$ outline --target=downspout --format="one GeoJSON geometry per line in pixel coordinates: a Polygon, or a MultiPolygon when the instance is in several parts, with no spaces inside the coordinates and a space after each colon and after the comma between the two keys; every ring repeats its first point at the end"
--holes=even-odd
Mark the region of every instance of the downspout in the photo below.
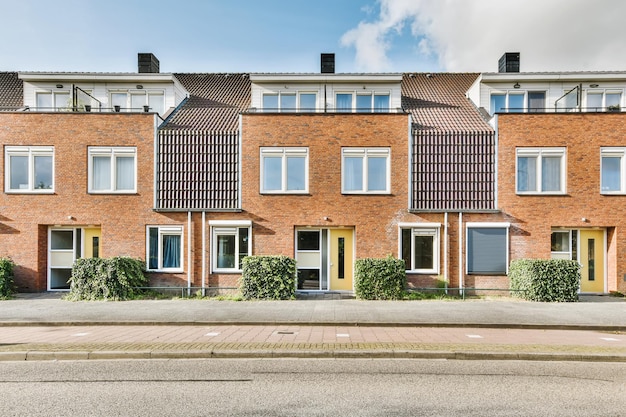
{"type": "Polygon", "coordinates": [[[463,213],[459,211],[459,246],[458,250],[459,260],[458,265],[459,263],[459,289],[461,294],[464,298],[464,276],[463,271],[464,267],[463,256],[463,213]]]}
{"type": "Polygon", "coordinates": [[[202,265],[201,270],[202,278],[201,276],[202,294],[204,296],[206,296],[206,287],[205,283],[206,269],[206,253],[205,249],[206,235],[206,213],[204,210],[202,213],[202,245],[201,243],[202,251],[202,265]]]}
{"type": "Polygon", "coordinates": [[[449,262],[449,252],[448,254],[449,249],[448,226],[448,212],[445,212],[444,215],[444,275],[445,293],[448,294],[449,278],[448,264],[449,262]]]}
{"type": "Polygon", "coordinates": [[[192,273],[192,253],[191,246],[192,238],[191,240],[192,220],[192,212],[188,210],[188,232],[187,237],[188,235],[187,250],[188,258],[187,277],[188,285],[187,295],[189,296],[191,295],[192,273]]]}

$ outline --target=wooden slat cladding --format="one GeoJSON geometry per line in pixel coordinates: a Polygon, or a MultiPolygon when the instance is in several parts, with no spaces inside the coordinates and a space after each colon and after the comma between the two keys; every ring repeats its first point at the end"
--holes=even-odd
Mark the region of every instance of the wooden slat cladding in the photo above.
{"type": "Polygon", "coordinates": [[[445,132],[429,130],[418,130],[413,132],[412,157],[413,162],[412,171],[412,209],[417,210],[450,211],[479,210],[494,210],[495,186],[495,136],[493,132],[445,132]]]}
{"type": "Polygon", "coordinates": [[[158,152],[157,209],[207,210],[234,209],[239,208],[238,193],[238,171],[239,149],[237,132],[168,131],[160,131],[159,136],[158,152]]]}

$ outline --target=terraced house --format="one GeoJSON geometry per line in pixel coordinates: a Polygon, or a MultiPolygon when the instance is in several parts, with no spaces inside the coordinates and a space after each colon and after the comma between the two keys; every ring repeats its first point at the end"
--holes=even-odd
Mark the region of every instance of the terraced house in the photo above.
{"type": "MultiPolygon", "coordinates": [[[[619,230],[624,166],[620,144],[621,112],[605,112],[626,80],[615,73],[594,113],[555,111],[550,106],[558,98],[572,108],[571,83],[520,73],[466,73],[336,74],[333,54],[322,54],[320,73],[286,74],[162,74],[153,54],[139,54],[138,73],[0,73],[0,137],[3,147],[5,189],[0,198],[0,256],[11,256],[18,266],[15,279],[22,291],[65,290],[71,265],[77,257],[126,255],[146,259],[152,286],[213,289],[234,288],[241,273],[241,260],[248,255],[287,255],[297,259],[299,291],[352,291],[354,283],[353,268],[355,258],[395,256],[405,259],[409,286],[432,287],[443,283],[454,291],[508,287],[507,271],[510,260],[522,257],[568,257],[593,266],[592,280],[603,285],[581,287],[586,292],[623,291],[626,262],[619,230]],[[582,146],[589,132],[594,132],[597,155],[582,146]],[[559,190],[539,179],[558,171],[559,190]],[[588,196],[597,184],[597,202],[590,210],[588,196]]],[[[577,97],[597,100],[581,86],[595,74],[579,77],[577,97]]]]}

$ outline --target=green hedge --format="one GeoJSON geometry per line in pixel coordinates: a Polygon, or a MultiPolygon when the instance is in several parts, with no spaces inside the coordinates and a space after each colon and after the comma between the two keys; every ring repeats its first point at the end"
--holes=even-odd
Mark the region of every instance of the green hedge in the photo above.
{"type": "Polygon", "coordinates": [[[145,269],[145,264],[143,260],[126,257],[116,257],[107,259],[97,258],[77,259],[73,266],[70,281],[70,291],[67,298],[71,300],[127,300],[139,293],[134,287],[146,286],[148,280],[144,273],[145,269]]]}
{"type": "Polygon", "coordinates": [[[242,259],[242,276],[240,282],[240,290],[244,299],[259,299],[282,300],[291,299],[295,298],[296,274],[296,264],[295,259],[280,255],[282,256],[248,256],[242,259]]]}
{"type": "Polygon", "coordinates": [[[355,262],[355,291],[357,298],[369,300],[390,300],[403,299],[405,295],[405,290],[407,283],[404,260],[394,258],[390,256],[384,259],[376,259],[372,258],[358,259],[355,262]]]}
{"type": "Polygon", "coordinates": [[[553,302],[567,302],[578,301],[578,293],[580,282],[580,266],[578,262],[570,260],[519,259],[511,262],[509,270],[510,287],[513,296],[532,301],[553,302]]]}
{"type": "Polygon", "coordinates": [[[0,258],[0,299],[7,298],[11,297],[15,290],[14,283],[13,270],[15,265],[10,258],[0,258]]]}

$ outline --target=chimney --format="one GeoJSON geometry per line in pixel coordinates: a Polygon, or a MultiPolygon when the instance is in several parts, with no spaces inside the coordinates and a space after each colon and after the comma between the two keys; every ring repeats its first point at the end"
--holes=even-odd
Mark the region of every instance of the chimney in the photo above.
{"type": "Polygon", "coordinates": [[[321,73],[328,73],[332,74],[335,73],[335,54],[333,53],[322,53],[321,56],[321,73]]]}
{"type": "Polygon", "coordinates": [[[138,53],[138,73],[159,73],[159,61],[154,54],[150,53],[138,53]]]}
{"type": "Polygon", "coordinates": [[[520,73],[520,52],[507,52],[499,59],[498,72],[501,73],[520,73]]]}

